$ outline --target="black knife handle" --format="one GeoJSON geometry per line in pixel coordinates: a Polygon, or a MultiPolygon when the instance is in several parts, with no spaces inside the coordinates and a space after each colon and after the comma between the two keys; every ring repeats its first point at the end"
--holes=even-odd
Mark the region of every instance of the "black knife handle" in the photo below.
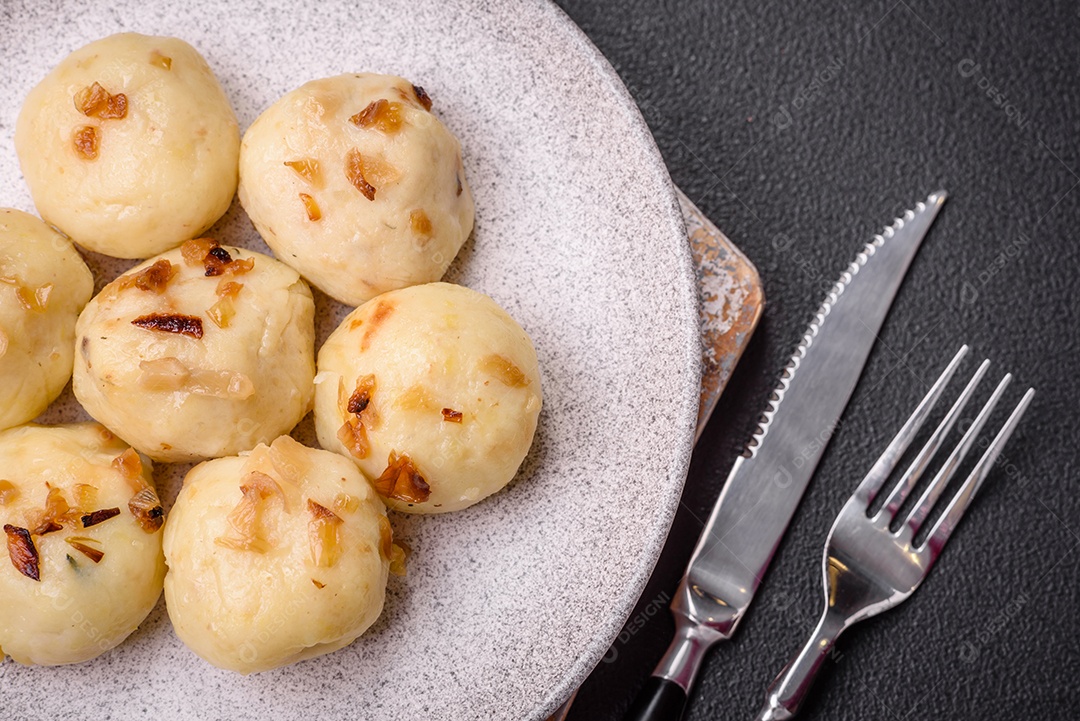
{"type": "Polygon", "coordinates": [[[672,680],[651,675],[636,697],[623,721],[678,721],[682,718],[687,702],[687,692],[678,684],[672,680]]]}

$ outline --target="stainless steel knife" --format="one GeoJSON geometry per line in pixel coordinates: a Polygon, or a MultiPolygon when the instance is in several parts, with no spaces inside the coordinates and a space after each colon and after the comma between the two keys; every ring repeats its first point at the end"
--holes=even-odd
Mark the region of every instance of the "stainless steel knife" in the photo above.
{"type": "Polygon", "coordinates": [[[734,464],[670,606],[677,622],[675,639],[632,706],[626,721],[670,721],[681,718],[689,691],[706,652],[716,642],[730,638],[747,610],[824,450],[853,391],[895,295],[918,248],[947,196],[939,190],[897,219],[863,249],[828,294],[790,360],[744,453],[734,464]]]}

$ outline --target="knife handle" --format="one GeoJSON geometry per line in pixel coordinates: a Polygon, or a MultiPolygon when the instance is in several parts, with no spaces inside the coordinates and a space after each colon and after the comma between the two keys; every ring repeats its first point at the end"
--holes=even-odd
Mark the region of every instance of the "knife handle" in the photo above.
{"type": "Polygon", "coordinates": [[[698,623],[685,614],[675,610],[676,634],[666,653],[636,698],[624,721],[677,721],[681,719],[687,703],[688,694],[698,670],[706,654],[713,644],[727,636],[708,626],[698,623]]]}
{"type": "Polygon", "coordinates": [[[679,684],[672,680],[655,676],[650,676],[634,701],[623,721],[676,721],[682,718],[687,702],[687,692],[679,684]]]}

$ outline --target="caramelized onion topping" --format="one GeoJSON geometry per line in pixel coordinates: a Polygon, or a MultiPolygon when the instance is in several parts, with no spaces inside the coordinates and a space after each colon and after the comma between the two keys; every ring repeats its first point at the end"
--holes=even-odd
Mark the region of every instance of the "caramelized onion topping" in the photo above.
{"type": "Polygon", "coordinates": [[[127,97],[123,94],[112,95],[96,81],[91,86],[84,88],[74,96],[75,106],[80,112],[88,117],[95,117],[101,119],[123,119],[127,113],[127,97]]]}
{"type": "Polygon", "coordinates": [[[250,257],[245,259],[236,259],[222,268],[222,273],[233,275],[241,275],[252,270],[254,266],[254,258],[250,257]]]}
{"type": "Polygon", "coordinates": [[[211,249],[218,244],[211,238],[196,238],[184,242],[181,247],[182,256],[185,262],[189,265],[195,266],[202,265],[205,258],[211,249]]]}
{"type": "Polygon", "coordinates": [[[421,209],[416,209],[410,212],[410,225],[413,232],[419,235],[428,236],[432,234],[432,224],[426,213],[421,209]]]}
{"type": "Polygon", "coordinates": [[[312,562],[318,567],[333,567],[341,553],[339,526],[343,523],[342,519],[332,511],[313,500],[309,498],[307,502],[307,508],[312,517],[308,525],[309,546],[312,562]]]}
{"type": "Polygon", "coordinates": [[[395,167],[377,155],[368,154],[362,158],[362,169],[364,177],[368,183],[378,188],[397,182],[403,174],[395,167]]]}
{"type": "Polygon", "coordinates": [[[426,480],[416,468],[411,459],[407,454],[398,455],[392,451],[389,455],[387,468],[373,483],[374,488],[381,496],[398,500],[408,503],[424,503],[430,496],[430,487],[426,480]]]}
{"type": "Polygon", "coordinates": [[[318,159],[312,158],[303,158],[303,159],[292,161],[286,161],[282,164],[290,168],[311,185],[316,186],[321,185],[321,177],[318,159]]]}
{"type": "Polygon", "coordinates": [[[5,506],[15,501],[19,495],[19,491],[11,481],[7,480],[0,480],[0,506],[5,506]]]}
{"type": "Polygon", "coordinates": [[[218,300],[207,310],[207,314],[211,321],[217,326],[222,329],[228,328],[232,320],[235,316],[235,306],[231,298],[227,297],[218,300]]]}
{"type": "Polygon", "coordinates": [[[54,287],[53,283],[49,283],[34,289],[21,285],[17,286],[15,292],[20,305],[24,310],[39,312],[47,309],[49,299],[54,287]]]}
{"type": "Polygon", "coordinates": [[[109,94],[97,81],[90,86],[85,87],[76,93],[73,98],[76,109],[81,113],[85,115],[90,116],[100,108],[104,108],[108,100],[109,94]]]}
{"type": "Polygon", "coordinates": [[[353,392],[343,404],[344,386],[339,386],[339,403],[350,416],[339,430],[337,436],[352,456],[358,459],[365,459],[370,451],[367,429],[375,422],[375,409],[370,404],[376,388],[375,376],[370,374],[359,379],[353,392]]]}
{"type": "Polygon", "coordinates": [[[133,448],[129,448],[112,460],[111,467],[118,472],[128,483],[134,493],[138,493],[147,485],[143,475],[143,468],[141,456],[133,448]]]}
{"type": "Polygon", "coordinates": [[[80,516],[80,512],[71,508],[59,488],[53,487],[50,483],[46,483],[48,491],[45,501],[45,508],[40,512],[26,525],[31,529],[30,534],[41,536],[61,530],[65,523],[75,523],[80,516]]]}
{"type": "Polygon", "coordinates": [[[521,370],[513,363],[501,355],[494,354],[486,357],[481,364],[481,369],[491,375],[504,384],[511,387],[524,387],[529,385],[529,380],[521,370]]]}
{"type": "Polygon", "coordinates": [[[13,565],[19,572],[35,581],[40,581],[39,556],[28,529],[9,524],[5,524],[3,528],[7,537],[7,544],[9,557],[13,565]]]}
{"type": "Polygon", "coordinates": [[[99,136],[98,129],[93,126],[80,126],[74,131],[73,138],[73,143],[76,154],[85,160],[94,160],[98,157],[99,143],[99,136]]]}
{"type": "Polygon", "coordinates": [[[150,63],[165,70],[171,70],[172,60],[170,57],[163,55],[159,50],[153,50],[150,54],[150,63]]]}
{"type": "Polygon", "coordinates": [[[153,292],[160,295],[165,292],[168,282],[177,274],[178,269],[173,267],[170,261],[166,259],[162,259],[138,273],[130,277],[130,284],[142,291],[153,292]]]}
{"type": "Polygon", "coordinates": [[[32,535],[42,536],[57,531],[61,530],[63,526],[59,523],[53,520],[47,520],[36,527],[31,531],[32,535]]]}
{"type": "Polygon", "coordinates": [[[219,245],[214,245],[203,258],[204,274],[208,277],[216,277],[224,274],[239,275],[248,272],[253,268],[254,262],[253,258],[233,260],[229,252],[219,245]]]}
{"type": "Polygon", "coordinates": [[[146,361],[140,361],[139,366],[141,373],[137,381],[140,387],[146,390],[172,392],[181,390],[193,394],[242,400],[250,397],[255,391],[253,381],[245,374],[237,371],[223,370],[189,369],[178,359],[172,356],[146,361]]]}
{"type": "Polygon", "coordinates": [[[68,544],[88,557],[95,564],[100,563],[104,556],[104,552],[87,544],[87,542],[94,542],[94,539],[83,538],[79,537],[70,537],[65,539],[68,544]]]}
{"type": "Polygon", "coordinates": [[[263,553],[269,550],[271,546],[264,533],[264,518],[267,502],[275,497],[279,499],[285,509],[285,495],[279,484],[271,477],[259,471],[252,471],[245,476],[240,487],[242,498],[226,518],[230,528],[226,535],[215,539],[215,543],[230,549],[263,553]]]}
{"type": "Polygon", "coordinates": [[[375,125],[378,117],[388,106],[388,102],[384,99],[379,99],[370,103],[360,112],[350,117],[349,121],[360,127],[370,127],[375,125]]]}
{"type": "Polygon", "coordinates": [[[367,410],[376,388],[376,381],[374,375],[370,374],[359,379],[356,387],[353,393],[349,398],[346,407],[347,412],[359,416],[367,410]]]}
{"type": "Polygon", "coordinates": [[[370,452],[370,443],[368,439],[366,429],[357,417],[350,417],[339,429],[337,435],[338,440],[344,445],[346,449],[353,457],[361,460],[367,458],[370,452]]]}
{"type": "Polygon", "coordinates": [[[96,505],[98,492],[98,488],[88,484],[78,483],[73,486],[73,494],[77,508],[89,508],[96,505]]]}
{"type": "Polygon", "coordinates": [[[400,130],[403,123],[401,104],[383,99],[379,99],[371,103],[360,112],[350,117],[349,121],[361,128],[378,130],[386,134],[392,134],[400,130]]]}
{"type": "Polygon", "coordinates": [[[164,512],[155,490],[151,487],[147,486],[133,496],[128,503],[128,508],[144,532],[153,533],[160,529],[164,522],[164,512]]]}
{"type": "Polygon", "coordinates": [[[51,486],[51,484],[47,484],[48,490],[45,507],[45,513],[47,518],[52,519],[58,519],[69,511],[69,505],[63,496],[61,489],[51,486]]]}
{"type": "Polygon", "coordinates": [[[69,515],[70,507],[59,488],[54,487],[50,484],[46,483],[48,490],[46,498],[44,511],[39,515],[31,533],[35,535],[44,535],[61,529],[63,521],[71,520],[69,515]]]}
{"type": "MultiPolygon", "coordinates": [[[[24,285],[17,276],[1,276],[0,283],[13,286],[16,298],[22,308],[28,311],[43,311],[47,309],[49,299],[54,288],[54,284],[50,283],[34,288],[24,285]]],[[[0,331],[0,357],[6,351],[8,339],[7,334],[0,331]]]]}
{"type": "Polygon", "coordinates": [[[370,201],[374,201],[376,194],[376,188],[369,183],[365,178],[363,157],[358,149],[353,148],[346,154],[344,170],[347,180],[365,197],[370,201]]]}
{"type": "Polygon", "coordinates": [[[393,538],[393,534],[392,527],[387,517],[384,514],[379,516],[378,524],[379,526],[380,540],[379,549],[381,557],[385,560],[390,560],[392,554],[393,538]]]}
{"type": "Polygon", "coordinates": [[[351,514],[358,510],[360,501],[357,497],[344,493],[338,493],[335,497],[333,504],[333,510],[337,513],[345,512],[351,514]]]}
{"type": "Polygon", "coordinates": [[[220,298],[208,309],[207,314],[218,327],[223,329],[229,327],[236,311],[234,302],[244,285],[234,281],[223,281],[216,288],[216,295],[220,298]]]}
{"type": "Polygon", "coordinates": [[[407,572],[407,561],[410,551],[409,547],[402,542],[392,544],[390,557],[389,572],[394,575],[400,577],[404,577],[407,572]]]}
{"type": "Polygon", "coordinates": [[[216,277],[224,274],[233,275],[239,275],[251,271],[254,265],[254,258],[240,259],[234,260],[229,252],[214,240],[209,238],[200,238],[187,241],[181,246],[182,257],[190,265],[202,265],[204,269],[204,275],[208,277],[216,277]]]}
{"type": "Polygon", "coordinates": [[[430,111],[432,107],[432,101],[430,97],[423,87],[413,84],[412,88],[417,100],[425,110],[430,111]]]}
{"type": "Polygon", "coordinates": [[[261,500],[269,499],[275,497],[281,502],[283,509],[287,510],[288,505],[285,493],[280,484],[273,478],[267,474],[260,471],[252,471],[244,475],[242,489],[249,489],[257,493],[257,497],[261,500]]]}
{"type": "Polygon", "coordinates": [[[195,316],[176,314],[153,313],[141,316],[131,321],[132,325],[146,329],[183,335],[196,339],[201,339],[203,335],[203,328],[201,319],[195,316]]]}
{"type": "Polygon", "coordinates": [[[321,211],[316,201],[311,195],[304,193],[299,193],[299,196],[304,206],[306,214],[309,220],[313,222],[320,220],[322,217],[321,211]]]}
{"type": "Polygon", "coordinates": [[[307,501],[307,506],[314,519],[319,520],[325,520],[333,522],[336,524],[341,523],[342,519],[329,509],[310,498],[307,501]]]}
{"type": "Polygon", "coordinates": [[[385,515],[379,518],[379,527],[380,539],[379,548],[380,556],[385,560],[389,561],[389,572],[395,576],[402,577],[406,575],[407,559],[411,549],[403,542],[394,543],[392,528],[388,519],[385,515]]]}
{"type": "Polygon", "coordinates": [[[120,514],[120,509],[115,507],[113,508],[97,510],[81,516],[82,527],[87,528],[91,527],[117,516],[120,514]]]}
{"type": "Polygon", "coordinates": [[[211,320],[218,327],[222,329],[229,328],[231,321],[235,316],[235,308],[230,298],[225,298],[216,302],[207,310],[207,314],[211,320]]]}
{"type": "Polygon", "coordinates": [[[205,275],[209,277],[214,277],[222,274],[224,267],[233,261],[230,253],[220,245],[216,245],[211,248],[203,259],[205,275]]]}
{"type": "MultiPolygon", "coordinates": [[[[176,391],[182,389],[190,378],[191,374],[187,367],[176,357],[169,356],[140,362],[139,367],[141,372],[138,381],[139,387],[151,391],[176,391]]],[[[114,460],[114,468],[118,462],[114,460]]],[[[141,490],[141,487],[133,490],[141,490]]]]}
{"type": "Polygon", "coordinates": [[[243,284],[235,281],[222,280],[218,285],[215,292],[218,297],[234,299],[238,297],[244,286],[243,284]]]}
{"type": "Polygon", "coordinates": [[[25,310],[29,311],[36,310],[36,299],[34,294],[31,289],[21,285],[15,288],[15,294],[20,306],[25,310]]]}

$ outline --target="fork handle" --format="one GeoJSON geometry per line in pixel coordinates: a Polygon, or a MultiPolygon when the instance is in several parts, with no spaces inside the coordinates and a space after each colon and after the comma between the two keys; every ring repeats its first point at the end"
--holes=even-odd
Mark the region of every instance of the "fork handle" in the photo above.
{"type": "Polygon", "coordinates": [[[827,607],[811,637],[770,686],[765,704],[755,717],[756,721],[785,721],[794,717],[802,704],[824,660],[833,647],[837,638],[846,626],[844,618],[827,607]]]}

